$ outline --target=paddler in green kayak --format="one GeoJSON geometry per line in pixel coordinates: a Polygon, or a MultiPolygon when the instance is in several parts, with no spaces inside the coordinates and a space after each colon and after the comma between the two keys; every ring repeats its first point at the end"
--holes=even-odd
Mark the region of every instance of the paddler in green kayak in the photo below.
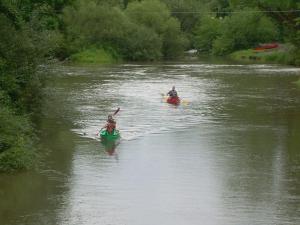
{"type": "Polygon", "coordinates": [[[112,115],[108,115],[107,123],[106,124],[101,130],[105,128],[106,130],[109,134],[112,134],[116,128],[116,121],[114,120],[112,115]]]}

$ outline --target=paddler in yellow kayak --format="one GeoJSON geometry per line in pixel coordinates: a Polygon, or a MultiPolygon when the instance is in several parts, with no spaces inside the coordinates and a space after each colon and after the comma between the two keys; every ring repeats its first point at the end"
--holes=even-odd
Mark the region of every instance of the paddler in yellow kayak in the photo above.
{"type": "Polygon", "coordinates": [[[167,102],[171,104],[178,105],[180,102],[180,97],[179,99],[178,94],[176,90],[175,89],[175,85],[174,87],[173,85],[172,90],[171,90],[166,94],[170,97],[168,97],[167,102]]]}

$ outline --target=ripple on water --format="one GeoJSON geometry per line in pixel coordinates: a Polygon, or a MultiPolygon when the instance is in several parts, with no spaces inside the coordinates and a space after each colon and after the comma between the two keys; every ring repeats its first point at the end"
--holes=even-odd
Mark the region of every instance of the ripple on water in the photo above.
{"type": "MultiPolygon", "coordinates": [[[[87,76],[93,78],[81,80],[81,85],[76,88],[68,98],[69,103],[73,105],[78,115],[76,121],[74,122],[77,126],[73,131],[79,134],[85,134],[85,137],[94,138],[100,127],[105,124],[107,115],[113,112],[118,107],[122,108],[116,117],[118,126],[122,133],[122,137],[127,140],[131,140],[145,135],[184,130],[202,123],[216,123],[219,118],[211,119],[217,112],[220,119],[229,118],[226,112],[223,112],[223,102],[224,96],[218,91],[222,89],[226,92],[232,89],[228,82],[223,82],[223,79],[227,79],[226,74],[237,75],[251,75],[254,71],[259,74],[266,74],[271,73],[275,75],[283,73],[296,74],[300,72],[300,68],[282,67],[274,65],[231,65],[215,64],[143,65],[125,64],[115,68],[105,69],[86,70],[75,68],[65,68],[65,73],[68,77],[87,76]],[[184,102],[178,107],[171,105],[165,103],[162,97],[174,84],[184,102]]],[[[252,95],[253,99],[259,99],[252,93],[247,93],[247,95],[252,95]]],[[[240,98],[244,98],[241,94],[240,98]]]]}

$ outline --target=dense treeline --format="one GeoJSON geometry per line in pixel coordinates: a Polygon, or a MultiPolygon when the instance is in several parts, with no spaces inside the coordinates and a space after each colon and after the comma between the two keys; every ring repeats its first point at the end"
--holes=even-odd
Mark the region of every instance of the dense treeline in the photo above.
{"type": "Polygon", "coordinates": [[[42,63],[45,58],[49,58],[56,52],[59,47],[58,43],[62,36],[58,31],[61,21],[58,16],[59,12],[63,6],[62,1],[22,1],[10,1],[2,0],[0,3],[0,105],[0,171],[5,171],[25,169],[30,166],[35,155],[36,137],[32,121],[32,114],[38,110],[40,104],[41,96],[42,81],[37,70],[38,65],[42,63]]]}
{"type": "Polygon", "coordinates": [[[74,61],[108,63],[120,60],[143,61],[169,59],[174,59],[182,56],[184,51],[193,48],[204,54],[227,55],[237,50],[251,48],[260,43],[272,42],[291,43],[291,50],[287,63],[300,65],[300,5],[299,0],[159,0],[16,0],[0,0],[0,7],[0,87],[0,171],[27,168],[32,160],[35,150],[35,137],[31,114],[38,111],[42,94],[42,85],[43,81],[38,72],[38,65],[45,63],[47,59],[56,58],[61,60],[70,59],[74,61]]]}
{"type": "Polygon", "coordinates": [[[294,44],[294,58],[288,62],[297,64],[296,56],[298,52],[296,48],[299,44],[299,11],[300,7],[296,0],[245,0],[241,1],[231,0],[135,0],[128,1],[77,0],[73,5],[65,8],[63,19],[65,27],[65,58],[73,54],[73,59],[83,59],[87,54],[75,54],[80,52],[87,53],[95,52],[95,49],[101,49],[100,53],[107,52],[115,59],[136,60],[149,60],[170,59],[182,56],[183,51],[190,48],[196,48],[199,52],[217,55],[226,55],[237,50],[251,48],[261,43],[276,42],[290,42],[294,44]]]}
{"type": "Polygon", "coordinates": [[[242,49],[252,48],[261,43],[275,42],[288,43],[293,43],[292,47],[293,51],[286,63],[299,64],[299,32],[300,4],[295,0],[268,0],[238,1],[232,0],[230,1],[216,0],[210,10],[216,13],[208,14],[203,13],[196,25],[194,31],[194,46],[199,50],[203,52],[208,52],[217,55],[226,55],[234,51],[242,49]]]}
{"type": "Polygon", "coordinates": [[[157,0],[150,1],[136,1],[127,4],[125,9],[119,5],[109,1],[79,1],[72,6],[66,8],[64,12],[64,20],[66,28],[66,48],[69,52],[66,54],[71,54],[85,49],[96,48],[102,48],[111,53],[117,58],[122,58],[128,60],[155,60],[163,58],[174,58],[183,54],[187,41],[181,30],[179,21],[174,17],[172,17],[170,11],[165,4],[157,0]]]}

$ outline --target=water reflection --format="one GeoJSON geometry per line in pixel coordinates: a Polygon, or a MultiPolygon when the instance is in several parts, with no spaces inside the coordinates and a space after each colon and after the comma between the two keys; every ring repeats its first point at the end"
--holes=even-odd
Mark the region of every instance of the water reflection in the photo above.
{"type": "Polygon", "coordinates": [[[118,145],[120,144],[120,140],[112,141],[108,141],[102,140],[101,142],[105,149],[105,150],[109,156],[114,156],[117,161],[118,159],[118,154],[116,150],[118,145]]]}

